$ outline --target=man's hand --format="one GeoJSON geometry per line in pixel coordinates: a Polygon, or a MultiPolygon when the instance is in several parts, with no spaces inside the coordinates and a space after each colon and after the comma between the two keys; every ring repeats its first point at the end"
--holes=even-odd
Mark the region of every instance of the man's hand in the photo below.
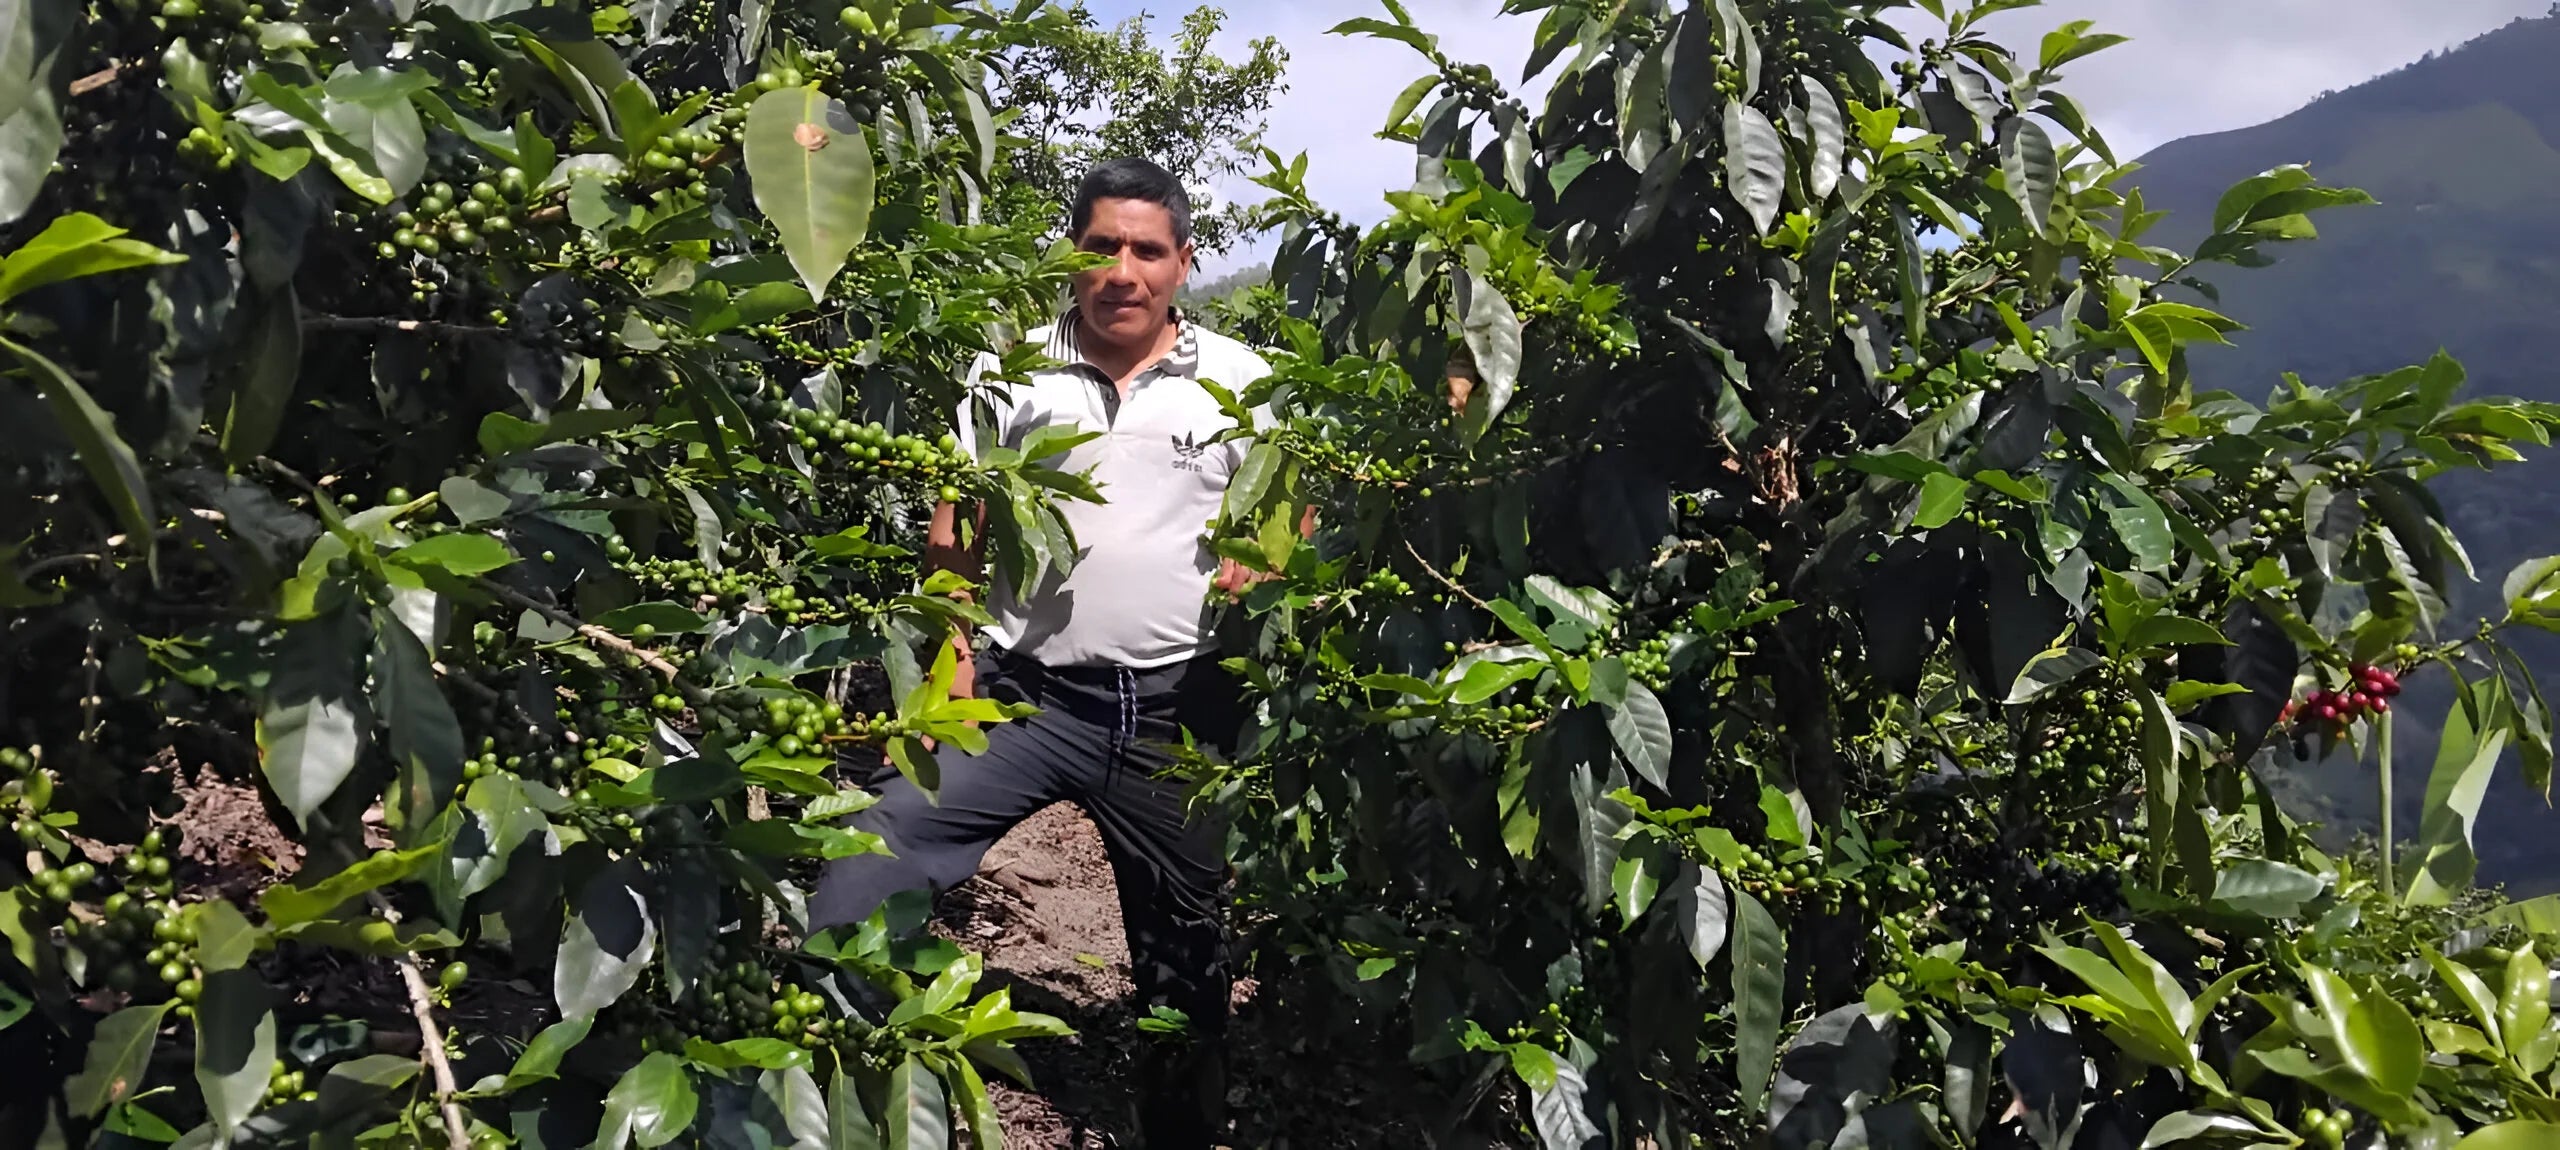
{"type": "Polygon", "coordinates": [[[1227,595],[1231,602],[1239,599],[1252,585],[1270,580],[1276,577],[1274,573],[1255,570],[1232,559],[1221,557],[1213,585],[1217,590],[1227,595]]]}

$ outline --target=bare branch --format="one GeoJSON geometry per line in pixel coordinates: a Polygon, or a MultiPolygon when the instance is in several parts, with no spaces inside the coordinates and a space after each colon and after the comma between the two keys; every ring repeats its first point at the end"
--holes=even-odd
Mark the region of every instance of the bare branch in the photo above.
{"type": "MultiPolygon", "coordinates": [[[[408,993],[412,1015],[418,1025],[422,1042],[422,1056],[428,1065],[436,1088],[436,1098],[448,1140],[449,1150],[471,1150],[467,1119],[457,1099],[458,1086],[444,1048],[444,1038],[432,1015],[433,1000],[425,979],[413,956],[403,953],[395,959],[408,993]]],[[[368,894],[370,903],[383,920],[396,926],[401,916],[377,890],[368,894]]]]}

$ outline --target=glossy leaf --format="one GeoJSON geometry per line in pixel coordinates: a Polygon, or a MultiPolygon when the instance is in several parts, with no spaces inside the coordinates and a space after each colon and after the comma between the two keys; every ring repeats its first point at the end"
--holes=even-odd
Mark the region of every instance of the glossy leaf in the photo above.
{"type": "Polygon", "coordinates": [[[237,969],[207,973],[197,1005],[195,1078],[208,1109],[208,1121],[218,1133],[236,1129],[259,1104],[267,1090],[275,1053],[276,1021],[270,1008],[271,992],[255,970],[237,969]]]}
{"type": "Polygon", "coordinates": [[[152,1046],[171,1003],[128,1006],[99,1021],[88,1046],[81,1070],[62,1085],[72,1113],[91,1118],[111,1105],[131,1099],[143,1089],[152,1046]]]}
{"type": "Polygon", "coordinates": [[[2411,868],[2402,898],[2410,905],[2445,905],[2469,886],[2477,865],[2472,835],[2509,733],[2504,727],[2476,734],[2467,707],[2459,700],[2451,705],[2440,736],[2436,761],[2428,783],[2418,839],[2407,857],[2411,868]]]}
{"type": "Polygon", "coordinates": [[[2051,218],[2060,179],[2060,166],[2054,144],[2041,126],[2032,120],[2019,116],[2003,125],[2000,142],[2002,169],[2010,194],[2025,215],[2031,228],[2040,234],[2049,233],[2053,226],[2051,218]]]}
{"type": "Polygon", "coordinates": [[[680,1057],[660,1050],[647,1055],[625,1072],[605,1096],[603,1117],[594,1146],[601,1150],[618,1150],[631,1145],[647,1150],[675,1141],[692,1124],[700,1103],[680,1057]]]}
{"type": "Polygon", "coordinates": [[[132,540],[148,550],[157,527],[151,492],[134,452],[118,434],[112,418],[57,364],[36,352],[1,336],[0,350],[14,357],[26,370],[45,399],[59,428],[73,443],[81,463],[132,540]]]}
{"type": "Polygon", "coordinates": [[[367,892],[411,877],[426,863],[444,852],[440,842],[404,851],[381,850],[344,869],[310,884],[277,884],[260,893],[259,902],[273,926],[282,927],[323,917],[340,905],[367,892]]]}
{"type": "Polygon", "coordinates": [[[875,193],[875,172],[866,136],[841,103],[813,87],[772,90],[755,100],[746,119],[743,153],[758,207],[772,223],[789,258],[812,299],[825,301],[830,284],[852,250],[867,234],[875,193]]]}
{"type": "Polygon", "coordinates": [[[1616,746],[1630,767],[1657,788],[1667,788],[1674,747],[1674,735],[1669,719],[1660,702],[1645,685],[1632,682],[1626,685],[1624,702],[1608,710],[1608,726],[1616,746]]]}
{"type": "Polygon", "coordinates": [[[1675,892],[1674,914],[1678,931],[1692,958],[1703,971],[1725,947],[1731,929],[1732,897],[1722,877],[1715,869],[1685,862],[1673,884],[1675,892]]]}
{"type": "Polygon", "coordinates": [[[2103,662],[2101,655],[2083,648],[2063,648],[2039,653],[2023,668],[2004,701],[2012,705],[2029,703],[2075,680],[2103,662]]]}
{"type": "Polygon", "coordinates": [[[888,1083],[885,1147],[889,1150],[946,1150],[952,1134],[945,1091],[940,1077],[911,1054],[892,1071],[888,1083]]]}
{"type": "Polygon", "coordinates": [[[1784,987],[1785,937],[1767,909],[1752,895],[1733,890],[1732,980],[1737,1082],[1746,1111],[1755,1111],[1765,1096],[1776,1057],[1780,1028],[1785,1016],[1784,987]]]}
{"type": "Polygon", "coordinates": [[[554,968],[554,996],[565,1019],[589,1018],[621,997],[644,973],[654,952],[655,926],[642,893],[627,882],[629,876],[620,870],[606,870],[590,881],[580,896],[565,929],[554,968]]]}
{"type": "Polygon", "coordinates": [[[1479,384],[1467,407],[1466,424],[1473,435],[1480,435],[1502,415],[1512,400],[1521,369],[1522,325],[1512,306],[1494,286],[1469,270],[1457,277],[1457,300],[1466,346],[1474,362],[1479,384]]]}
{"type": "Polygon", "coordinates": [[[1726,187],[1741,204],[1760,234],[1768,235],[1782,209],[1786,187],[1786,159],[1783,142],[1775,126],[1764,113],[1746,103],[1728,103],[1724,115],[1726,187]]]}

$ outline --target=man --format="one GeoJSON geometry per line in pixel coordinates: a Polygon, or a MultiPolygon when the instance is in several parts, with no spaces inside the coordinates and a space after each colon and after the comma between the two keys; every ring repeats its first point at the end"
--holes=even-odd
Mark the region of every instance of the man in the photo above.
{"type": "MultiPolygon", "coordinates": [[[[1212,558],[1202,541],[1245,446],[1210,442],[1233,425],[1201,380],[1239,391],[1269,368],[1244,345],[1197,327],[1172,306],[1192,264],[1191,206],[1176,178],[1148,160],[1118,159],[1096,166],[1081,183],[1069,229],[1079,249],[1116,258],[1075,278],[1072,308],[1052,327],[1029,333],[1061,366],[1036,373],[1023,387],[972,391],[993,413],[985,429],[964,401],[958,433],[974,453],[981,441],[1017,447],[1037,427],[1065,424],[1103,433],[1056,461],[1061,470],[1090,472],[1107,503],[1062,503],[1081,552],[1068,575],[1051,575],[1026,598],[994,579],[986,647],[972,653],[966,633],[958,637],[963,671],[954,691],[1039,705],[1038,715],[994,728],[982,756],[946,765],[937,801],[897,777],[853,824],[882,837],[894,855],[842,859],[829,866],[809,907],[813,927],[863,920],[891,894],[921,887],[939,893],[970,878],[989,846],[1025,818],[1056,801],[1077,802],[1101,830],[1124,913],[1141,1014],[1165,1005],[1188,1016],[1189,1034],[1152,1043],[1142,1075],[1141,1123],[1148,1147],[1172,1150],[1211,1146],[1223,1119],[1223,1033],[1230,989],[1220,906],[1225,867],[1222,830],[1186,816],[1181,785],[1156,778],[1184,729],[1209,746],[1228,745],[1243,720],[1235,687],[1210,650],[1208,591],[1237,592],[1255,576],[1212,558]]],[[[958,507],[938,506],[929,535],[928,563],[976,576],[979,548],[958,543],[958,507]]],[[[973,377],[995,364],[983,356],[973,377]]]]}

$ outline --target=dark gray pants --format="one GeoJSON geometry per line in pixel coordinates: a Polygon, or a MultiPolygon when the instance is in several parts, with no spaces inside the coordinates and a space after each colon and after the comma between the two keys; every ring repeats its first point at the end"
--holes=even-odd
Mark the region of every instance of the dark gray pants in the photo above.
{"type": "Polygon", "coordinates": [[[1229,747],[1243,718],[1234,681],[1211,657],[1149,670],[1102,667],[1051,668],[993,650],[977,659],[979,696],[1037,704],[1039,715],[991,727],[987,752],[972,759],[944,749],[938,802],[895,773],[877,787],[881,801],[852,819],[853,827],[881,836],[893,854],[845,858],[829,863],[808,906],[812,929],[863,920],[893,893],[923,888],[939,894],[974,876],[984,853],[1013,826],[1056,801],[1074,802],[1097,824],[1111,863],[1125,922],[1140,1016],[1159,1005],[1181,1010],[1191,1022],[1187,1037],[1149,1040],[1142,1070],[1141,1118],[1147,1145],[1155,1150],[1208,1148],[1223,1125],[1224,1035],[1231,981],[1223,928],[1224,842],[1221,827],[1186,815],[1181,784],[1156,779],[1186,729],[1200,745],[1229,747]]]}

